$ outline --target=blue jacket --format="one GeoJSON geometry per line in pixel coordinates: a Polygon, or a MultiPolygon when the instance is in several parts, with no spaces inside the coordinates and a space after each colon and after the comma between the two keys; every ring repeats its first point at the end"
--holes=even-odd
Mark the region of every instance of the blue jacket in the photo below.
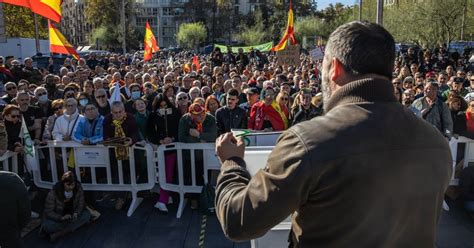
{"type": "Polygon", "coordinates": [[[103,124],[104,118],[103,116],[99,116],[92,124],[88,121],[86,117],[82,116],[80,116],[73,137],[72,137],[74,141],[79,142],[80,142],[85,139],[89,139],[90,143],[92,144],[96,144],[103,141],[103,124]],[[93,128],[95,130],[90,130],[93,128]]]}

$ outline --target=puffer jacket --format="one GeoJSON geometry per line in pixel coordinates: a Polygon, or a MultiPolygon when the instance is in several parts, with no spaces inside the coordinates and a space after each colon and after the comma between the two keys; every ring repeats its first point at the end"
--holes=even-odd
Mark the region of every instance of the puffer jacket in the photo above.
{"type": "Polygon", "coordinates": [[[236,157],[227,160],[223,163],[216,190],[216,212],[226,236],[234,240],[248,240],[264,235],[267,231],[290,215],[292,216],[292,232],[291,239],[295,247],[434,247],[437,222],[441,213],[444,194],[452,173],[452,159],[447,140],[430,124],[415,116],[395,99],[392,85],[389,80],[367,78],[346,84],[333,94],[325,108],[327,114],[295,125],[281,135],[269,157],[265,168],[259,171],[251,178],[245,167],[245,161],[236,157]]]}
{"type": "MultiPolygon", "coordinates": [[[[45,203],[44,213],[44,217],[55,221],[59,221],[63,215],[64,207],[65,207],[64,200],[64,190],[61,182],[58,182],[48,194],[45,203]]],[[[85,205],[84,193],[82,187],[80,183],[76,181],[76,186],[74,190],[73,203],[73,212],[80,215],[84,209],[85,205]]]]}

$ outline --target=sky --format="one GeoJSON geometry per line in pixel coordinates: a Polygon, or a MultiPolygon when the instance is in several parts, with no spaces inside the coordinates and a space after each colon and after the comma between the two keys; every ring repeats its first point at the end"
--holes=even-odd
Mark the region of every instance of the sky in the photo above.
{"type": "Polygon", "coordinates": [[[317,0],[317,4],[318,10],[324,9],[325,8],[330,4],[332,3],[334,5],[339,2],[345,5],[352,5],[356,2],[353,0],[317,0]]]}

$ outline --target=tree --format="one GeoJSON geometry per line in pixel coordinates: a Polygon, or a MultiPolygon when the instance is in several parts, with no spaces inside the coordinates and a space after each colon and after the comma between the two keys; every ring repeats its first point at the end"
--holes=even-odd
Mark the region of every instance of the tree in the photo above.
{"type": "MultiPolygon", "coordinates": [[[[22,7],[12,5],[8,4],[3,4],[4,12],[6,36],[9,37],[35,38],[35,34],[34,15],[30,9],[22,7]]],[[[47,20],[41,16],[37,15],[38,24],[39,30],[39,39],[48,39],[47,20]]]]}
{"type": "MultiPolygon", "coordinates": [[[[86,20],[94,27],[90,42],[95,43],[98,38],[101,45],[110,49],[116,49],[120,48],[123,35],[123,29],[121,25],[121,12],[120,14],[122,0],[87,0],[85,7],[86,20]]],[[[137,37],[137,32],[132,25],[132,18],[134,14],[133,0],[125,0],[125,30],[127,49],[137,49],[139,44],[137,37]]]]}
{"type": "Polygon", "coordinates": [[[235,39],[240,42],[247,45],[253,45],[260,44],[268,40],[268,35],[266,31],[265,33],[265,28],[263,20],[262,11],[257,10],[252,13],[251,18],[248,18],[248,20],[251,20],[250,24],[242,23],[239,27],[239,32],[235,34],[235,39]]]}
{"type": "MultiPolygon", "coordinates": [[[[386,9],[384,15],[384,26],[390,31],[397,41],[402,42],[412,42],[424,47],[434,47],[440,44],[445,44],[460,38],[462,22],[462,17],[464,9],[463,3],[468,3],[463,1],[449,0],[432,0],[415,3],[417,5],[409,4],[400,4],[386,9]]],[[[465,23],[465,31],[473,30],[473,23],[474,19],[468,14],[472,12],[472,3],[467,6],[467,11],[465,23]]]]}
{"type": "Polygon", "coordinates": [[[197,48],[200,43],[205,41],[207,36],[207,32],[205,27],[203,23],[197,22],[199,23],[184,23],[179,26],[179,29],[177,34],[176,35],[177,41],[180,46],[186,47],[192,49],[193,49],[197,48]]]}

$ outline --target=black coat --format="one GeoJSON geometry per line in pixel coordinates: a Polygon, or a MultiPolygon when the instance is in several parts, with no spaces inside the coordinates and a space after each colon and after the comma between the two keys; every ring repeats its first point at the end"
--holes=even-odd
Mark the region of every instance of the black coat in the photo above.
{"type": "Polygon", "coordinates": [[[172,115],[161,116],[159,113],[155,112],[150,113],[147,126],[147,136],[150,142],[154,144],[160,145],[160,141],[166,137],[174,138],[176,142],[178,139],[178,133],[179,123],[181,116],[176,108],[172,108],[172,115]]]}
{"type": "Polygon", "coordinates": [[[243,109],[237,106],[232,110],[225,106],[218,109],[215,114],[217,124],[218,134],[222,134],[231,131],[231,129],[246,129],[248,124],[247,112],[243,109]]]}
{"type": "Polygon", "coordinates": [[[0,247],[21,247],[21,241],[20,234],[21,230],[29,221],[31,213],[31,206],[26,187],[22,180],[14,173],[4,171],[0,171],[0,247]]]}
{"type": "Polygon", "coordinates": [[[7,149],[11,151],[14,151],[15,145],[13,145],[17,142],[21,142],[19,135],[21,131],[21,122],[17,122],[16,124],[12,122],[6,120],[4,121],[5,125],[5,128],[7,133],[8,139],[8,144],[7,149]]]}

